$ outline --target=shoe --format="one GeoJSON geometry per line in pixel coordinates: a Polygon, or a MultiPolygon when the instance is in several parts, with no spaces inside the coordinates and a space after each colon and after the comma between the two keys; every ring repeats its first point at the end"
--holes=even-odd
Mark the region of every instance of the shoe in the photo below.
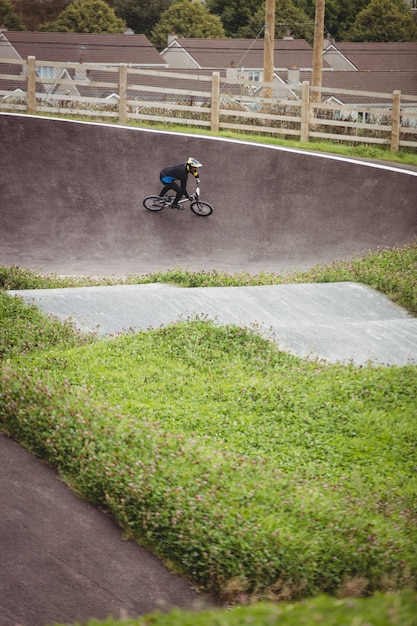
{"type": "Polygon", "coordinates": [[[171,208],[176,209],[183,210],[184,208],[184,207],[178,204],[173,204],[172,203],[171,208]]]}

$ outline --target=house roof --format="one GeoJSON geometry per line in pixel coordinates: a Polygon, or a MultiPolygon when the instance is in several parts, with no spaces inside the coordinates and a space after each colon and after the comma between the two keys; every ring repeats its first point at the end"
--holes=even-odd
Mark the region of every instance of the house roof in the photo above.
{"type": "MultiPolygon", "coordinates": [[[[2,58],[2,48],[10,50],[10,44],[21,58],[33,56],[40,60],[62,62],[81,62],[111,64],[125,63],[134,65],[149,66],[165,66],[164,62],[155,48],[143,34],[133,35],[122,34],[68,33],[61,32],[57,33],[23,32],[6,31],[0,34],[0,58],[2,58]]],[[[10,51],[7,55],[10,59],[10,51]]]]}
{"type": "MultiPolygon", "coordinates": [[[[129,74],[128,81],[129,86],[135,85],[147,87],[146,91],[137,91],[128,86],[128,93],[129,97],[138,97],[145,100],[174,100],[177,98],[183,101],[188,97],[191,101],[199,98],[191,95],[191,92],[205,92],[206,97],[202,99],[211,99],[211,86],[212,70],[200,70],[196,72],[192,70],[171,70],[163,69],[156,75],[138,73],[129,74]],[[173,91],[178,89],[187,92],[187,97],[184,93],[176,96],[175,91],[173,91]],[[164,89],[170,90],[171,94],[165,94],[160,91],[164,89]]],[[[93,81],[110,81],[118,83],[118,74],[111,72],[103,72],[99,70],[91,70],[88,77],[93,81]]],[[[225,71],[221,71],[221,76],[225,78],[225,71]]]]}
{"type": "Polygon", "coordinates": [[[323,81],[322,83],[324,87],[331,87],[378,93],[386,93],[390,94],[399,89],[403,94],[410,95],[417,95],[417,68],[413,71],[385,71],[331,72],[323,73],[323,81]]]}
{"type": "MultiPolygon", "coordinates": [[[[232,39],[176,38],[161,52],[161,56],[168,61],[170,68],[179,67],[184,67],[183,62],[184,54],[195,68],[209,68],[218,69],[232,67],[251,69],[262,69],[264,64],[263,56],[264,52],[264,39],[232,39]]],[[[300,68],[312,68],[313,49],[304,39],[277,39],[274,44],[274,68],[288,68],[294,65],[300,68]]],[[[329,67],[326,61],[324,66],[329,67]]]]}
{"type": "MultiPolygon", "coordinates": [[[[325,90],[325,98],[332,94],[332,89],[343,89],[355,91],[369,92],[369,94],[376,93],[390,94],[388,98],[390,101],[392,92],[399,90],[402,94],[412,96],[417,96],[417,69],[414,71],[376,71],[372,72],[368,71],[333,71],[323,72],[322,77],[322,86],[325,90]]],[[[340,94],[335,94],[336,98],[346,103],[354,101],[365,101],[369,103],[369,97],[340,94]]],[[[305,81],[311,82],[311,72],[300,72],[300,82],[305,81]]],[[[286,81],[287,77],[285,73],[279,72],[280,77],[286,81]]],[[[381,102],[381,99],[375,97],[375,103],[381,102]]]]}
{"type": "Polygon", "coordinates": [[[330,44],[324,48],[324,58],[336,69],[342,69],[336,65],[337,59],[333,63],[334,52],[338,52],[354,66],[353,69],[362,70],[381,71],[392,70],[403,71],[408,70],[412,71],[417,69],[417,42],[339,42],[330,44]]]}

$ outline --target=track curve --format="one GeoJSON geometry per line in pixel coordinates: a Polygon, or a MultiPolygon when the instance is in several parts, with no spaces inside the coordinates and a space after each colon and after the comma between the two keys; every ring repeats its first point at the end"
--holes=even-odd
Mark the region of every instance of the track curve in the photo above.
{"type": "Polygon", "coordinates": [[[138,274],[178,267],[222,271],[283,271],[301,269],[355,255],[384,246],[401,246],[417,237],[417,168],[407,168],[248,142],[95,123],[87,123],[2,113],[0,117],[1,152],[0,265],[19,265],[42,271],[69,274],[138,274]],[[143,196],[160,192],[159,171],[164,165],[179,162],[191,154],[203,161],[201,198],[214,206],[214,214],[203,221],[188,211],[162,211],[153,215],[142,207],[143,196]]]}

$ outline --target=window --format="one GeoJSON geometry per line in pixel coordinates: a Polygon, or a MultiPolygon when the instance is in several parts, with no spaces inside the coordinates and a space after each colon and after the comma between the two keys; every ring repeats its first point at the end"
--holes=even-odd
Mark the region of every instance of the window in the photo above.
{"type": "Polygon", "coordinates": [[[252,71],[248,71],[247,74],[247,78],[251,81],[258,81],[258,83],[261,79],[261,73],[259,70],[256,70],[252,71]]]}
{"type": "Polygon", "coordinates": [[[361,123],[365,123],[369,122],[369,113],[359,111],[357,115],[357,121],[361,123]]]}
{"type": "Polygon", "coordinates": [[[54,68],[50,66],[39,66],[37,69],[37,75],[41,78],[54,78],[54,68]]]}

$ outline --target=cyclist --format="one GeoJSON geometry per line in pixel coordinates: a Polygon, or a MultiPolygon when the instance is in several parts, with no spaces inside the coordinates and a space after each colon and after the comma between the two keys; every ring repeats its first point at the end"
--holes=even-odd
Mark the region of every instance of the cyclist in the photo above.
{"type": "Polygon", "coordinates": [[[197,184],[200,182],[198,168],[203,166],[198,160],[190,156],[186,162],[164,168],[160,173],[160,179],[164,186],[160,194],[161,200],[169,190],[173,190],[177,193],[171,208],[183,209],[184,207],[178,204],[178,203],[182,196],[186,196],[189,200],[191,197],[187,191],[187,179],[190,172],[196,179],[197,184]],[[179,185],[176,181],[179,181],[179,185]]]}

